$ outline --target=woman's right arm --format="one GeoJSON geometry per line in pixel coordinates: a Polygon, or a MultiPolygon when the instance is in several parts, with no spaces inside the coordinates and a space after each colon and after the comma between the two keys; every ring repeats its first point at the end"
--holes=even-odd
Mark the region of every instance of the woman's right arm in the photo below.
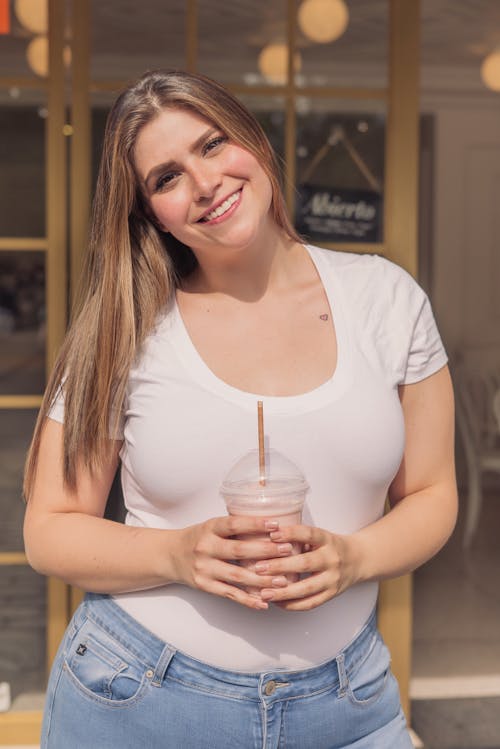
{"type": "MultiPolygon", "coordinates": [[[[29,563],[38,573],[57,577],[84,590],[114,594],[157,587],[173,582],[180,582],[236,601],[252,608],[266,608],[260,599],[245,592],[239,585],[264,587],[262,577],[230,562],[235,559],[266,558],[285,555],[270,541],[237,541],[230,537],[237,534],[270,532],[263,518],[223,517],[178,530],[155,529],[126,526],[103,517],[110,488],[118,465],[121,443],[114,440],[108,457],[99,470],[92,474],[82,466],[78,468],[76,490],[71,492],[63,482],[62,460],[63,448],[63,426],[52,419],[47,419],[43,429],[33,491],[27,505],[24,526],[25,549],[29,563]]],[[[265,578],[265,586],[270,587],[273,580],[265,578]]]]}

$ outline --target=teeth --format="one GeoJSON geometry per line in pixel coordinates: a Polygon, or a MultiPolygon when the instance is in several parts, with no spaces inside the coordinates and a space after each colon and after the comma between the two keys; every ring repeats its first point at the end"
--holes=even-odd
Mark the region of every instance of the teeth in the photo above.
{"type": "Polygon", "coordinates": [[[220,205],[215,209],[205,216],[203,220],[208,221],[216,218],[221,216],[238,200],[239,196],[239,191],[232,195],[227,199],[220,205]]]}

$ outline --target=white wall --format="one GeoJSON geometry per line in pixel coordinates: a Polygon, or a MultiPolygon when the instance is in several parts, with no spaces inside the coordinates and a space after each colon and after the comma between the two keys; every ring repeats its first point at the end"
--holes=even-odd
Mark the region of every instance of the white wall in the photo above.
{"type": "Polygon", "coordinates": [[[461,355],[486,367],[493,366],[500,370],[500,96],[481,91],[453,92],[423,91],[421,111],[435,115],[433,250],[433,279],[431,292],[434,310],[449,353],[453,356],[461,355]]]}

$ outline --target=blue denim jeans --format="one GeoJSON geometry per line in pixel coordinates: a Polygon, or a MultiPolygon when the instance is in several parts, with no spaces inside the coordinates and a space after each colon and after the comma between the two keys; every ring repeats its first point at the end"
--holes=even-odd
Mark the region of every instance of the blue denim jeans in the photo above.
{"type": "Polygon", "coordinates": [[[48,686],[40,749],[287,749],[411,749],[412,745],[401,709],[397,683],[390,670],[389,653],[376,628],[374,613],[354,641],[332,660],[316,667],[293,671],[279,670],[257,673],[235,672],[216,668],[189,657],[159,639],[132,618],[108,596],[88,594],[71,621],[54,662],[48,686]]]}

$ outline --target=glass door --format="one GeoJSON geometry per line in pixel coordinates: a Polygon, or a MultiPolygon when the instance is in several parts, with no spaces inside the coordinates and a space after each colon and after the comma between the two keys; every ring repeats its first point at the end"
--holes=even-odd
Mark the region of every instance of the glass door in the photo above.
{"type": "MultiPolygon", "coordinates": [[[[416,272],[417,154],[417,92],[419,4],[396,0],[375,0],[371,3],[345,2],[347,16],[339,36],[325,39],[312,18],[304,19],[304,0],[269,0],[265,3],[185,0],[153,1],[141,5],[115,0],[84,2],[77,0],[48,0],[45,26],[28,29],[20,2],[0,2],[9,12],[0,41],[4,75],[0,78],[0,119],[2,126],[0,186],[0,359],[0,569],[2,637],[0,647],[0,744],[38,742],[47,671],[72,610],[81,598],[81,592],[31,572],[23,552],[21,483],[23,463],[47,376],[65,332],[72,291],[76,286],[86,243],[89,210],[107,113],[116,93],[135,76],[153,67],[184,68],[205,73],[228,85],[259,118],[282,160],[284,185],[289,208],[298,226],[313,242],[329,248],[384,254],[416,272]],[[46,49],[40,66],[26,55],[31,46],[46,49]]],[[[411,585],[408,577],[382,585],[379,619],[391,648],[407,711],[411,636],[411,585]]]]}

